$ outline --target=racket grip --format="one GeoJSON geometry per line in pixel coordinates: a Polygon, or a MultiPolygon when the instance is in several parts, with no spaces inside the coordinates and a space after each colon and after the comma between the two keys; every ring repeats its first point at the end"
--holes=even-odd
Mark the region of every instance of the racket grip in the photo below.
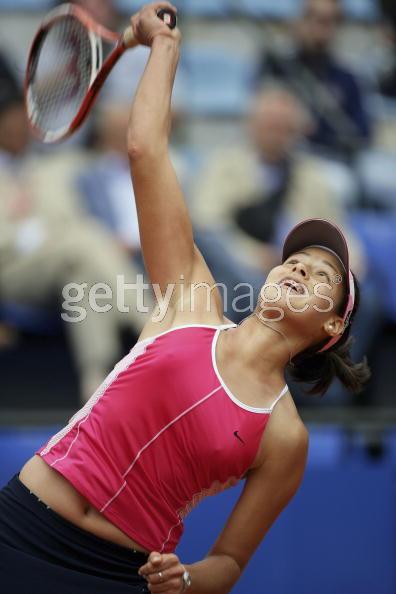
{"type": "Polygon", "coordinates": [[[124,31],[122,35],[122,39],[123,45],[126,49],[135,47],[139,44],[134,35],[133,30],[131,26],[128,26],[124,31]]]}
{"type": "MultiPolygon", "coordinates": [[[[170,29],[174,29],[177,24],[177,18],[176,14],[172,11],[166,9],[162,9],[157,12],[157,16],[166,23],[170,29]]],[[[131,25],[125,29],[125,30],[122,36],[123,44],[125,48],[131,48],[135,47],[140,44],[135,38],[131,25]]]]}

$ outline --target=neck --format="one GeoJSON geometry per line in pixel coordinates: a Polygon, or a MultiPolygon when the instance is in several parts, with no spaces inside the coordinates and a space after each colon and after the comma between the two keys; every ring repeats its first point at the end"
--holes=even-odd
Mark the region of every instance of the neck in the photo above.
{"type": "Polygon", "coordinates": [[[282,321],[264,320],[255,312],[242,321],[238,327],[228,334],[228,346],[231,356],[233,352],[238,353],[238,358],[262,380],[268,378],[270,374],[283,374],[285,368],[295,354],[300,351],[302,347],[301,340],[286,336],[287,332],[282,325],[282,321]]]}

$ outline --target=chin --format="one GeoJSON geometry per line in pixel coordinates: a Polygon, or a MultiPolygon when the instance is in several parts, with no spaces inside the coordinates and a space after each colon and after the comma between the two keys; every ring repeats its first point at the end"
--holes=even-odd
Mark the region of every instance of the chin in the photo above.
{"type": "MultiPolygon", "coordinates": [[[[288,297],[286,292],[282,292],[278,300],[274,298],[278,297],[274,288],[274,296],[266,293],[267,298],[275,301],[264,301],[260,295],[257,303],[256,310],[257,313],[262,313],[265,318],[276,317],[276,313],[278,310],[278,317],[281,313],[283,318],[294,318],[297,316],[305,320],[309,318],[312,308],[309,297],[305,296],[295,297],[296,296],[288,297]]],[[[318,313],[314,310],[313,310],[316,315],[318,313]]]]}
{"type": "MultiPolygon", "coordinates": [[[[298,334],[311,337],[312,334],[319,332],[323,322],[323,315],[314,309],[308,299],[290,300],[294,311],[290,307],[286,299],[282,297],[278,302],[271,304],[259,300],[256,309],[256,313],[264,320],[276,322],[282,322],[283,328],[289,328],[292,334],[298,334]]],[[[312,335],[312,340],[315,338],[312,335]]]]}

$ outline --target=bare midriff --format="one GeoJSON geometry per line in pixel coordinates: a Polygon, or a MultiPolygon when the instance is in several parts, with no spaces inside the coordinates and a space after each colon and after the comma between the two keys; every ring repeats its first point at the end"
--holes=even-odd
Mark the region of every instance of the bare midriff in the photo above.
{"type": "Polygon", "coordinates": [[[19,474],[20,481],[45,504],[62,517],[80,528],[101,538],[125,547],[148,553],[150,552],[133,540],[108,520],[83,496],[77,491],[69,481],[58,472],[52,468],[38,455],[34,455],[23,467],[19,474]]]}

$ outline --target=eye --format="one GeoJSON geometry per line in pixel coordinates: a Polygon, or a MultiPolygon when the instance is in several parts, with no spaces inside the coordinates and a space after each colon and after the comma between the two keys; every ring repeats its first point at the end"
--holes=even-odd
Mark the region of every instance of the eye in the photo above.
{"type": "Polygon", "coordinates": [[[330,282],[330,277],[328,273],[324,271],[319,271],[318,274],[319,275],[326,277],[327,281],[330,282]]]}
{"type": "Polygon", "coordinates": [[[288,262],[289,264],[293,264],[298,262],[298,260],[294,259],[293,260],[289,260],[288,262]]]}

